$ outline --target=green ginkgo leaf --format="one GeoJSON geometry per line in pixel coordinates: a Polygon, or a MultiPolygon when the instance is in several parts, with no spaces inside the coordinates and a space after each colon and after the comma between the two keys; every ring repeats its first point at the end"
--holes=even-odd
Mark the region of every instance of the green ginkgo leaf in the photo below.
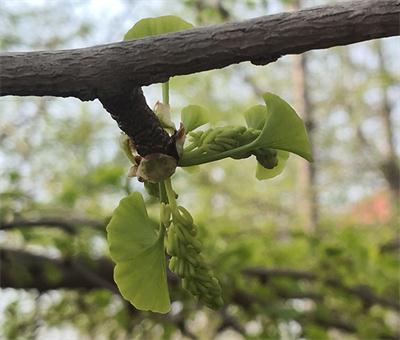
{"type": "Polygon", "coordinates": [[[170,309],[170,303],[166,273],[164,247],[164,231],[159,232],[157,224],[148,217],[144,202],[140,193],[135,192],[121,200],[119,205],[115,210],[111,220],[107,227],[107,234],[111,257],[116,264],[114,272],[114,279],[123,297],[134,305],[137,309],[163,313],[167,313],[170,309]]]}
{"type": "Polygon", "coordinates": [[[201,106],[197,105],[188,105],[182,109],[181,114],[181,120],[185,129],[185,133],[192,131],[201,126],[209,122],[209,114],[207,109],[201,106]]]}
{"type": "Polygon", "coordinates": [[[287,160],[289,157],[289,152],[281,150],[278,150],[277,155],[278,163],[274,168],[270,169],[263,167],[258,161],[257,163],[256,174],[256,178],[259,180],[263,180],[272,178],[277,176],[282,173],[285,167],[287,160]]]}
{"type": "Polygon", "coordinates": [[[290,105],[279,97],[270,93],[265,93],[263,97],[267,105],[255,105],[244,113],[247,126],[261,131],[260,135],[252,144],[253,147],[271,149],[275,149],[278,151],[277,156],[277,165],[271,169],[265,167],[261,164],[257,162],[256,178],[260,180],[268,179],[276,176],[282,173],[289,155],[289,151],[297,154],[310,161],[312,161],[311,150],[306,130],[303,122],[290,105]]]}
{"type": "Polygon", "coordinates": [[[282,172],[288,156],[288,152],[294,153],[312,162],[311,147],[308,138],[304,123],[291,106],[278,96],[266,92],[263,96],[266,105],[257,105],[247,110],[244,114],[248,128],[254,130],[243,137],[248,139],[245,143],[235,148],[216,153],[209,153],[205,152],[201,153],[195,151],[184,153],[179,162],[180,166],[184,167],[202,164],[230,157],[237,159],[245,158],[252,154],[256,156],[258,163],[257,178],[262,179],[270,178],[275,176],[282,172]]]}
{"type": "Polygon", "coordinates": [[[125,34],[124,39],[125,41],[128,40],[138,39],[150,36],[158,35],[166,33],[175,32],[192,28],[194,26],[177,16],[167,15],[153,18],[149,18],[143,19],[139,21],[125,34]]]}
{"type": "Polygon", "coordinates": [[[252,144],[253,146],[269,148],[288,151],[296,154],[304,158],[309,161],[312,161],[312,157],[311,148],[304,123],[289,104],[278,96],[271,93],[264,93],[263,98],[266,103],[268,112],[265,124],[260,134],[252,144]]]}
{"type": "Polygon", "coordinates": [[[266,106],[264,105],[256,105],[248,109],[244,114],[244,115],[248,128],[252,128],[258,130],[262,130],[265,124],[265,121],[268,119],[269,113],[266,106]]]}

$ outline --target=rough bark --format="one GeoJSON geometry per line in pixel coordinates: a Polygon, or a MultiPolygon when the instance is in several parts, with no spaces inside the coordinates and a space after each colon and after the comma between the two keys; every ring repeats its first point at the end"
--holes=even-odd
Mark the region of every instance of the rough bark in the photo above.
{"type": "Polygon", "coordinates": [[[178,159],[178,155],[176,150],[174,138],[171,138],[161,125],[158,119],[152,110],[148,106],[142,92],[141,87],[134,87],[116,94],[109,95],[108,93],[101,94],[99,98],[105,108],[117,122],[121,130],[125,132],[134,142],[137,152],[143,157],[152,153],[161,153],[166,154],[178,159]]]}
{"type": "Polygon", "coordinates": [[[85,100],[92,100],[102,95],[117,95],[132,87],[167,81],[170,76],[187,74],[219,68],[249,60],[255,64],[266,64],[288,54],[299,54],[309,50],[349,44],[361,41],[398,35],[399,29],[400,0],[362,0],[342,3],[330,6],[311,8],[292,13],[284,13],[261,17],[241,22],[216,25],[153,37],[131,41],[71,50],[7,53],[0,54],[0,95],[30,95],[41,96],[46,95],[64,97],[72,96],[85,100]]]}

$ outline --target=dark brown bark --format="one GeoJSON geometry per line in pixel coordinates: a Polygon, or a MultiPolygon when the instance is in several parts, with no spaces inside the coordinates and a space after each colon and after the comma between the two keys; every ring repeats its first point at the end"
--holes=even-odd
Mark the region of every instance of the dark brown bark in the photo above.
{"type": "Polygon", "coordinates": [[[99,98],[103,106],[111,115],[114,120],[116,120],[121,130],[125,132],[133,141],[138,152],[143,157],[152,153],[161,153],[170,155],[177,159],[178,157],[174,141],[162,127],[158,119],[152,110],[148,106],[142,92],[141,87],[135,87],[127,91],[125,90],[117,94],[102,93],[99,98]]]}

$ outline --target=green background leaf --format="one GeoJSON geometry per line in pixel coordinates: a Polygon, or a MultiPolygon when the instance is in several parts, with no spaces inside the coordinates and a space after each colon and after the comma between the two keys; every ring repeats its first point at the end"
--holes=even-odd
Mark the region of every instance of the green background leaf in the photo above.
{"type": "Polygon", "coordinates": [[[110,248],[110,254],[116,265],[114,272],[114,279],[123,297],[132,303],[137,309],[163,313],[169,312],[170,306],[170,302],[166,274],[164,248],[164,232],[157,233],[157,224],[150,220],[147,214],[143,199],[140,193],[135,192],[121,200],[119,205],[114,212],[111,220],[107,227],[108,241],[110,248]]]}
{"type": "Polygon", "coordinates": [[[124,40],[130,40],[142,38],[150,36],[158,35],[166,33],[175,32],[192,28],[194,26],[177,16],[168,15],[159,17],[142,19],[135,24],[124,36],[124,40]]]}
{"type": "Polygon", "coordinates": [[[263,97],[266,103],[269,115],[264,127],[259,136],[254,143],[262,147],[272,148],[280,150],[285,150],[296,154],[304,158],[309,161],[312,161],[311,147],[308,138],[306,130],[303,122],[292,107],[285,101],[278,96],[271,93],[265,93],[263,97]]]}
{"type": "Polygon", "coordinates": [[[203,125],[209,122],[209,113],[207,109],[201,106],[197,105],[188,105],[182,109],[181,114],[181,120],[184,126],[186,133],[190,132],[203,125]]]}

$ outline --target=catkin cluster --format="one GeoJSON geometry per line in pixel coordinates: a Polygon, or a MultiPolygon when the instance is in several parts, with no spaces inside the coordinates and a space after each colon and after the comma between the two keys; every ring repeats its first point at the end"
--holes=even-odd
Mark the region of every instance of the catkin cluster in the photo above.
{"type": "MultiPolygon", "coordinates": [[[[241,146],[252,142],[258,137],[260,130],[239,126],[237,127],[233,126],[231,127],[220,127],[211,129],[204,131],[191,132],[189,135],[190,139],[190,145],[185,150],[185,152],[190,153],[191,156],[199,156],[204,154],[221,153],[228,150],[232,150],[241,146]]],[[[255,155],[259,163],[266,168],[272,169],[276,166],[278,162],[276,150],[263,148],[260,148],[250,151],[236,153],[229,156],[235,159],[240,159],[250,157],[251,155],[255,155]]]]}
{"type": "Polygon", "coordinates": [[[206,305],[211,308],[219,308],[224,304],[221,295],[221,288],[219,283],[205,262],[201,253],[201,242],[196,239],[197,229],[189,212],[184,208],[179,206],[177,211],[172,211],[172,224],[170,220],[170,210],[168,206],[164,206],[164,213],[162,217],[164,225],[169,227],[167,228],[166,247],[167,252],[171,257],[169,264],[170,270],[182,279],[182,286],[192,294],[196,296],[206,305]]]}
{"type": "Polygon", "coordinates": [[[203,153],[210,153],[214,152],[218,153],[235,148],[248,143],[255,139],[258,135],[259,131],[241,126],[232,126],[230,127],[219,127],[210,129],[203,131],[192,132],[189,134],[191,143],[188,147],[188,149],[196,149],[196,152],[203,153]]]}

